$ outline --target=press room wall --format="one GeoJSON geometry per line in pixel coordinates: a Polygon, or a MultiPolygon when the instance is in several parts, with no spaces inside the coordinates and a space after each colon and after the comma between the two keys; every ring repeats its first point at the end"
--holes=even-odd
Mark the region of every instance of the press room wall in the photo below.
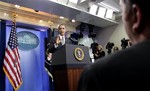
{"type": "Polygon", "coordinates": [[[116,46],[120,47],[118,48],[121,49],[121,39],[124,38],[128,39],[128,37],[125,31],[122,21],[120,20],[118,24],[118,25],[111,26],[98,31],[96,40],[97,40],[99,44],[101,44],[104,48],[105,52],[106,51],[105,47],[108,41],[109,42],[113,42],[115,45],[116,46]]]}
{"type": "MultiPolygon", "coordinates": [[[[38,31],[27,29],[21,28],[17,28],[17,32],[24,31],[32,32],[34,34],[39,38],[39,45],[34,49],[27,51],[23,51],[19,49],[21,65],[22,76],[23,78],[23,83],[19,90],[17,91],[51,91],[49,90],[50,86],[49,83],[49,79],[47,73],[44,68],[44,39],[46,36],[46,32],[38,31]]],[[[6,91],[12,91],[12,87],[9,82],[7,78],[6,80],[6,91]]],[[[7,43],[9,36],[11,28],[9,27],[7,27],[6,30],[6,43],[7,43]]]]}
{"type": "MultiPolygon", "coordinates": [[[[121,19],[118,23],[118,25],[114,25],[109,27],[103,28],[103,29],[99,27],[95,27],[94,30],[97,35],[95,39],[95,41],[99,43],[101,45],[102,45],[105,52],[107,54],[106,44],[109,42],[113,42],[115,45],[116,46],[120,47],[118,48],[121,49],[121,39],[124,38],[128,39],[128,37],[126,33],[123,25],[122,21],[121,19]]],[[[88,38],[88,33],[85,33],[87,34],[83,34],[86,35],[78,42],[81,44],[83,44],[89,47],[90,47],[90,44],[94,42],[93,41],[91,38],[88,38]]],[[[91,49],[89,52],[90,52],[90,53],[91,58],[93,54],[91,53],[91,49]]]]}

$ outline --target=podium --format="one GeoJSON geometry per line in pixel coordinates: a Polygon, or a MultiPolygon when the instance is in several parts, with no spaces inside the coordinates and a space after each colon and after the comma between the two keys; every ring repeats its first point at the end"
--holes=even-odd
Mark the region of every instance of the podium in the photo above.
{"type": "Polygon", "coordinates": [[[82,71],[85,66],[91,64],[89,53],[89,51],[88,47],[76,45],[65,44],[67,45],[65,45],[54,53],[53,52],[53,57],[52,68],[54,80],[54,91],[77,91],[77,87],[79,78],[82,71]],[[78,58],[76,54],[75,55],[77,49],[81,49],[82,53],[83,52],[81,56],[82,59],[78,58]]]}

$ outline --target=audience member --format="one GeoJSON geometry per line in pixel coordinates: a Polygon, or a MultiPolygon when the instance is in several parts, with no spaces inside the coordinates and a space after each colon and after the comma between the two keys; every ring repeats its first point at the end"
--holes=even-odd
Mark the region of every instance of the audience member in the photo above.
{"type": "Polygon", "coordinates": [[[103,50],[102,46],[98,44],[96,47],[95,51],[93,52],[94,56],[95,61],[96,60],[104,56],[105,56],[105,52],[103,50]]]}
{"type": "Polygon", "coordinates": [[[119,48],[116,46],[113,47],[113,52],[115,52],[119,51],[119,48]]]}
{"type": "Polygon", "coordinates": [[[108,55],[108,56],[98,60],[98,61],[93,64],[89,66],[83,71],[79,81],[78,87],[78,91],[138,91],[149,91],[150,89],[149,85],[150,77],[150,54],[149,56],[150,50],[150,13],[148,9],[150,8],[150,4],[149,0],[120,0],[120,3],[122,11],[122,18],[125,29],[128,36],[132,43],[132,46],[123,50],[120,50],[119,52],[108,55]]]}

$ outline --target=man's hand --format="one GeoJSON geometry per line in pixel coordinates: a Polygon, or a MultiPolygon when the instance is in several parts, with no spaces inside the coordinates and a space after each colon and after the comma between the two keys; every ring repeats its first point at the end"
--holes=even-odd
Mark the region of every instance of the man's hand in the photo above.
{"type": "Polygon", "coordinates": [[[47,58],[48,61],[52,59],[52,53],[48,53],[47,58]]]}
{"type": "Polygon", "coordinates": [[[98,57],[98,54],[94,53],[94,56],[98,57]]]}
{"type": "Polygon", "coordinates": [[[59,45],[61,41],[59,36],[57,36],[56,39],[55,43],[56,41],[56,45],[59,45]]]}

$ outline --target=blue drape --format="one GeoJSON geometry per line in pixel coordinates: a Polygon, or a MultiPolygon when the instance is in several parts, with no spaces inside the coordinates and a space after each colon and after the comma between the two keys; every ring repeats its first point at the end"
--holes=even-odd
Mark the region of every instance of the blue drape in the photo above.
{"type": "Polygon", "coordinates": [[[1,20],[0,23],[0,91],[5,91],[5,76],[4,72],[2,68],[3,66],[3,62],[5,51],[5,44],[6,30],[6,22],[3,20],[1,20]]]}
{"type": "MultiPolygon", "coordinates": [[[[23,83],[19,90],[17,91],[50,91],[50,87],[48,74],[47,73],[44,68],[44,61],[45,57],[44,56],[45,54],[44,49],[45,51],[44,46],[44,39],[46,36],[47,35],[46,32],[42,31],[36,31],[28,29],[22,28],[17,28],[17,32],[24,31],[32,32],[34,34],[39,38],[39,45],[34,49],[27,51],[25,51],[19,50],[20,55],[21,67],[22,75],[23,79],[23,83]]],[[[12,87],[9,82],[7,78],[6,79],[6,91],[13,91],[12,88],[12,87]]],[[[11,28],[12,27],[7,27],[6,30],[7,30],[6,33],[6,43],[7,43],[9,36],[11,28]]]]}

